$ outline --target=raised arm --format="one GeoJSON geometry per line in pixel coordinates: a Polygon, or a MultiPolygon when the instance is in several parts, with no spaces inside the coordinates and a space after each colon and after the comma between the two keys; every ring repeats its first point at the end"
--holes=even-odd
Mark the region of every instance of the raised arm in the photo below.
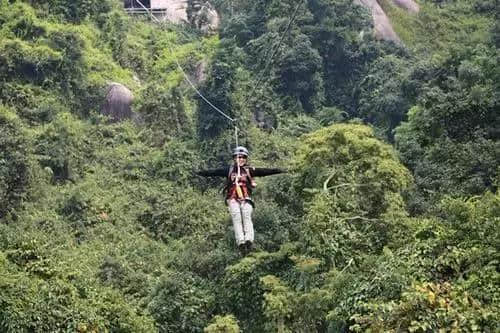
{"type": "Polygon", "coordinates": [[[204,177],[227,177],[229,170],[230,169],[226,167],[226,168],[211,169],[198,171],[195,173],[197,174],[204,177]]]}
{"type": "Polygon", "coordinates": [[[286,173],[287,171],[283,169],[273,168],[258,168],[250,167],[249,170],[252,177],[258,177],[271,175],[283,173],[286,173]]]}

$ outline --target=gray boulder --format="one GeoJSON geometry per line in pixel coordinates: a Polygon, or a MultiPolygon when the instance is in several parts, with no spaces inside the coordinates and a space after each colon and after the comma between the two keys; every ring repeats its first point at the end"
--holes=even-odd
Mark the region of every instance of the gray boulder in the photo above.
{"type": "Polygon", "coordinates": [[[135,118],[131,108],[131,104],[134,98],[133,94],[130,90],[120,83],[113,82],[108,85],[105,101],[101,109],[102,114],[110,117],[114,121],[122,121],[120,120],[135,118]]]}

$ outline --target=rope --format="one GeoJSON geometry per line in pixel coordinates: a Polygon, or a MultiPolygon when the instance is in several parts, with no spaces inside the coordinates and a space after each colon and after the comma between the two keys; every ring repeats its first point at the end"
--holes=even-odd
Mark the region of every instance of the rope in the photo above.
{"type": "MultiPolygon", "coordinates": [[[[272,63],[273,58],[276,54],[280,47],[287,33],[296,17],[297,14],[304,1],[300,1],[294,11],[287,26],[280,39],[269,60],[264,68],[263,72],[264,74],[267,70],[268,66],[272,63]]],[[[246,100],[244,101],[243,105],[245,105],[251,97],[253,93],[264,77],[264,75],[260,75],[258,80],[250,92],[247,96],[246,100]]]]}
{"type": "Polygon", "coordinates": [[[234,128],[235,126],[235,137],[236,147],[240,146],[239,145],[238,140],[238,128],[235,124],[234,128]]]}
{"type": "MultiPolygon", "coordinates": [[[[182,73],[185,79],[196,93],[204,101],[216,111],[230,121],[234,123],[236,120],[232,118],[226,114],[210,102],[195,86],[191,81],[182,67],[175,56],[172,56],[177,66],[182,73]]],[[[151,10],[144,5],[140,0],[135,1],[145,10],[146,10],[151,18],[162,26],[163,26],[163,22],[161,21],[152,14],[151,10]]],[[[174,53],[169,44],[167,46],[171,54],[174,55],[174,53]]]]}

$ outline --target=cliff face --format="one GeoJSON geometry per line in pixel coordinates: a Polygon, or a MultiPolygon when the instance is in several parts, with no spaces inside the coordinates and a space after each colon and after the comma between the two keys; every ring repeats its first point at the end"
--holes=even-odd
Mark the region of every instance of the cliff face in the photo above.
{"type": "MultiPolygon", "coordinates": [[[[353,0],[357,3],[367,8],[371,11],[374,22],[374,26],[375,34],[378,39],[393,41],[393,42],[400,43],[400,40],[393,28],[391,23],[388,17],[381,6],[377,0],[353,0]]],[[[412,0],[391,0],[392,3],[397,6],[406,10],[411,13],[418,13],[419,9],[419,5],[412,0]]]]}

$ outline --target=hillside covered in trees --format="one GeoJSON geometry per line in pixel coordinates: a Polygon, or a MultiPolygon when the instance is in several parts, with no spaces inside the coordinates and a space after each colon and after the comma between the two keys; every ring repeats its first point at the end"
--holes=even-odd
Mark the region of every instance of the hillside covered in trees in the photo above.
{"type": "Polygon", "coordinates": [[[379,0],[401,42],[381,41],[375,37],[372,17],[367,9],[351,0],[210,0],[222,19],[217,33],[208,35],[189,25],[156,24],[146,15],[128,16],[119,0],[0,0],[0,332],[498,332],[500,328],[500,52],[500,9],[496,0],[418,0],[419,13],[408,12],[387,0],[379,0]],[[252,166],[287,168],[288,173],[258,180],[254,218],[257,249],[245,257],[238,254],[228,211],[219,192],[224,180],[199,178],[195,171],[229,164],[235,143],[234,124],[240,129],[239,142],[249,148],[252,166]],[[119,120],[102,115],[108,87],[113,81],[128,87],[134,96],[131,118],[119,120]],[[206,98],[236,121],[231,123],[200,98],[186,81],[177,61],[206,98]]]}

